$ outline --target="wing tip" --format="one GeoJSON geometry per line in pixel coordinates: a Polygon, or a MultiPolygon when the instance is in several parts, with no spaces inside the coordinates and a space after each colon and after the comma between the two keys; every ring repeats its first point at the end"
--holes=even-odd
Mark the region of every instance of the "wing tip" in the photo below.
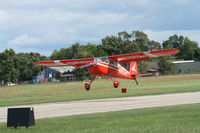
{"type": "Polygon", "coordinates": [[[178,53],[181,51],[179,49],[175,48],[172,48],[168,49],[163,49],[152,51],[150,51],[150,53],[155,54],[161,56],[173,55],[178,53]]]}
{"type": "Polygon", "coordinates": [[[174,48],[170,48],[172,49],[166,49],[173,52],[172,56],[173,55],[176,54],[180,52],[180,49],[174,48]]]}

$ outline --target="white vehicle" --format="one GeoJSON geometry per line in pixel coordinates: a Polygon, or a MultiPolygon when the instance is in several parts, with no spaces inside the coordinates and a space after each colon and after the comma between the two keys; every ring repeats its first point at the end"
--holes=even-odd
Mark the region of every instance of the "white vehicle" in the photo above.
{"type": "Polygon", "coordinates": [[[15,84],[16,83],[8,82],[7,81],[7,85],[10,86],[14,86],[15,84]]]}

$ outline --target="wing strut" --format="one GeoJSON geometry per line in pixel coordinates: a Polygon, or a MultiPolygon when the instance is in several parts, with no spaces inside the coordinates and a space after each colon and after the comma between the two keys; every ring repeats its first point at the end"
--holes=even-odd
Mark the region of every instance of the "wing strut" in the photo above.
{"type": "Polygon", "coordinates": [[[137,75],[132,76],[132,79],[135,80],[137,86],[138,84],[139,86],[139,82],[137,80],[137,75]]]}

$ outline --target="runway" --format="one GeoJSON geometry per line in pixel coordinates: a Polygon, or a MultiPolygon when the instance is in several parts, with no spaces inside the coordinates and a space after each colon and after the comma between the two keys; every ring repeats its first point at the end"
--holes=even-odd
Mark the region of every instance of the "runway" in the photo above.
{"type": "Polygon", "coordinates": [[[142,96],[133,97],[113,98],[102,99],[90,100],[74,101],[66,102],[50,103],[40,104],[28,105],[18,106],[0,107],[0,122],[6,122],[7,120],[7,110],[8,108],[29,107],[34,107],[35,117],[35,119],[40,119],[56,117],[65,116],[66,116],[95,113],[117,111],[135,109],[143,108],[158,107],[165,106],[178,105],[185,104],[200,103],[200,92],[189,92],[185,93],[165,94],[160,95],[142,96]]]}

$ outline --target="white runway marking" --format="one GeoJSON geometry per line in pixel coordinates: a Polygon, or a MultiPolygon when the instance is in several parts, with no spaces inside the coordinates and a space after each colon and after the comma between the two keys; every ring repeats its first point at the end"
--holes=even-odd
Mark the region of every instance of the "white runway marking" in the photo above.
{"type": "Polygon", "coordinates": [[[158,95],[144,96],[132,97],[114,98],[102,99],[90,100],[74,101],[66,102],[50,103],[40,104],[28,105],[18,106],[0,107],[0,122],[6,122],[7,120],[7,109],[10,108],[30,107],[34,107],[35,117],[37,119],[50,118],[54,117],[67,116],[84,114],[97,113],[104,112],[117,111],[144,108],[154,107],[167,106],[185,104],[200,103],[200,92],[188,92],[186,93],[166,94],[158,95]]]}

